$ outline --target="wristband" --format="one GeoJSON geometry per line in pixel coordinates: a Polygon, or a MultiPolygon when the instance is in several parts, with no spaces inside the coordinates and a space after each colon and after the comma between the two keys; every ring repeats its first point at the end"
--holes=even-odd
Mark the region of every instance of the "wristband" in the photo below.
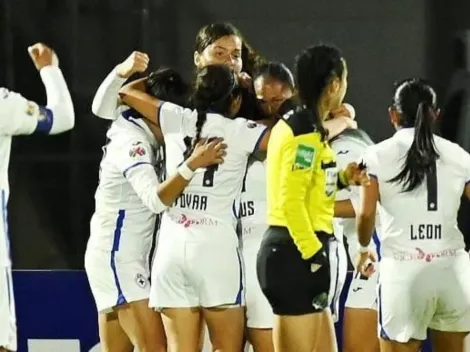
{"type": "Polygon", "coordinates": [[[177,170],[178,172],[185,180],[190,181],[194,175],[195,172],[189,168],[186,162],[184,162],[179,166],[177,170]]]}
{"type": "Polygon", "coordinates": [[[361,253],[361,254],[369,252],[370,248],[369,249],[369,245],[365,246],[362,246],[359,242],[359,253],[361,253]]]}

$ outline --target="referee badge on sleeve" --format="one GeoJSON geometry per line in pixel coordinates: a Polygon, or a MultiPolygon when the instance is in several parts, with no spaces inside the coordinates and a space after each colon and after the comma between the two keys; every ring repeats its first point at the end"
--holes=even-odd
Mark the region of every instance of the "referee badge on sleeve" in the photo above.
{"type": "Polygon", "coordinates": [[[293,168],[294,172],[296,170],[302,170],[311,168],[313,164],[315,153],[315,148],[312,147],[304,144],[299,144],[297,147],[293,168]]]}

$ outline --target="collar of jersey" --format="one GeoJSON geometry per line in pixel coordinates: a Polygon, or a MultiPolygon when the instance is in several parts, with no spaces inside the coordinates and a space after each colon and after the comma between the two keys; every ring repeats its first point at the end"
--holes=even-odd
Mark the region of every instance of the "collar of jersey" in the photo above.
{"type": "Polygon", "coordinates": [[[125,121],[126,121],[135,125],[143,130],[146,134],[153,147],[157,146],[158,144],[152,132],[145,122],[141,119],[137,119],[133,118],[131,114],[130,115],[131,110],[126,110],[121,113],[121,114],[125,121]]]}

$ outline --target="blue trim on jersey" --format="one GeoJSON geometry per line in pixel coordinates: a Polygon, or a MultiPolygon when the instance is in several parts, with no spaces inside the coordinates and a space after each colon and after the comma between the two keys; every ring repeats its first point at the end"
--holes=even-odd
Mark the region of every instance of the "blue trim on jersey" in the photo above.
{"type": "Polygon", "coordinates": [[[242,261],[238,247],[236,250],[237,252],[237,256],[239,264],[240,272],[239,270],[240,276],[240,282],[239,291],[236,297],[234,305],[242,305],[243,301],[242,299],[243,291],[243,272],[242,261]]]}
{"type": "Polygon", "coordinates": [[[117,273],[116,266],[115,258],[115,254],[119,249],[121,234],[123,223],[125,216],[125,210],[120,209],[118,213],[116,224],[116,228],[114,232],[114,236],[113,245],[111,253],[111,259],[110,263],[113,273],[115,282],[118,292],[118,296],[116,306],[122,305],[127,303],[123,293],[121,287],[117,273]]]}
{"type": "Polygon", "coordinates": [[[253,152],[253,153],[257,151],[259,147],[259,145],[261,142],[261,141],[265,135],[268,131],[269,129],[266,127],[265,129],[260,135],[254,147],[253,152]]]}
{"type": "Polygon", "coordinates": [[[379,283],[378,292],[378,298],[379,318],[379,333],[381,338],[385,340],[390,340],[387,333],[385,331],[383,327],[382,305],[382,303],[381,286],[379,283]]]}
{"type": "Polygon", "coordinates": [[[377,258],[380,262],[381,258],[381,243],[377,233],[375,229],[372,238],[376,247],[377,254],[378,258],[377,258]]]}
{"type": "Polygon", "coordinates": [[[162,108],[165,103],[166,102],[160,102],[159,106],[158,104],[157,113],[157,123],[160,128],[160,129],[162,132],[163,135],[164,133],[160,122],[161,118],[161,112],[162,108]]]}
{"type": "Polygon", "coordinates": [[[8,215],[7,205],[6,194],[5,190],[1,189],[1,201],[2,213],[4,234],[5,238],[3,239],[5,240],[6,252],[8,256],[8,259],[11,260],[11,256],[10,239],[8,225],[7,219],[8,215]]]}
{"type": "Polygon", "coordinates": [[[134,121],[129,118],[133,118],[132,113],[133,113],[133,109],[130,109],[123,111],[121,114],[125,120],[131,123],[132,123],[141,129],[144,130],[144,128],[134,121]]]}
{"type": "Polygon", "coordinates": [[[125,169],[123,172],[124,177],[127,177],[128,170],[129,171],[134,168],[141,165],[152,165],[153,168],[153,165],[151,163],[147,162],[138,162],[134,164],[125,169]]]}
{"type": "Polygon", "coordinates": [[[35,130],[34,129],[34,133],[41,133],[48,134],[52,128],[54,119],[52,110],[49,109],[45,107],[39,106],[39,116],[41,116],[41,119],[39,119],[35,130]]]}
{"type": "Polygon", "coordinates": [[[10,268],[5,268],[6,279],[8,294],[8,304],[10,312],[11,312],[12,302],[11,291],[12,293],[12,286],[10,278],[10,274],[11,270],[10,268]]]}

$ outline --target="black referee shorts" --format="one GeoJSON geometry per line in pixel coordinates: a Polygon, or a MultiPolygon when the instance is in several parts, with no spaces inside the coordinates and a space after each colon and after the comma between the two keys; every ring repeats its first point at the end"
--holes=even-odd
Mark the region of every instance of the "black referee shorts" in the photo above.
{"type": "MultiPolygon", "coordinates": [[[[262,290],[276,315],[300,315],[324,311],[329,305],[330,275],[330,264],[328,260],[316,271],[312,273],[311,268],[311,262],[302,259],[301,254],[294,243],[286,227],[270,226],[264,236],[257,258],[257,275],[262,290]]],[[[328,254],[330,240],[335,237],[319,231],[317,235],[328,254]]]]}

